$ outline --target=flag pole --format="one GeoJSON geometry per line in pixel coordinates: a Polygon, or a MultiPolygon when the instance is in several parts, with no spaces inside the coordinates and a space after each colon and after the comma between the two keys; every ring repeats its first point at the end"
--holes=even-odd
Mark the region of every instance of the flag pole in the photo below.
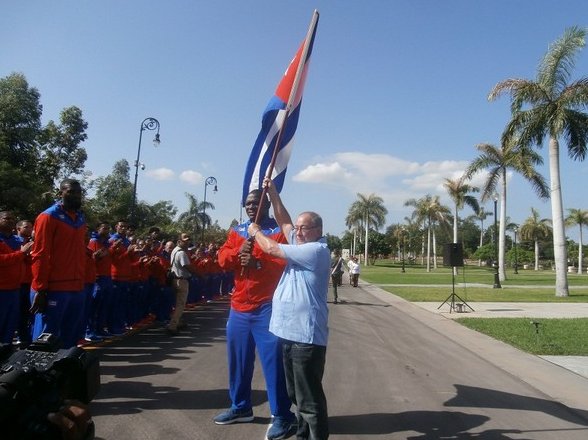
{"type": "MultiPolygon", "coordinates": [[[[283,134],[285,130],[290,112],[296,98],[303,71],[306,66],[306,61],[308,52],[312,39],[313,35],[315,32],[319,17],[319,12],[315,9],[313,13],[302,51],[291,91],[285,110],[284,122],[280,128],[270,163],[267,168],[265,177],[271,178],[277,157],[278,152],[282,141],[283,134]]],[[[259,218],[261,211],[262,203],[260,203],[257,210],[254,223],[258,223],[259,218]]],[[[262,187],[262,191],[261,200],[266,197],[267,189],[268,188],[262,187]]]]}

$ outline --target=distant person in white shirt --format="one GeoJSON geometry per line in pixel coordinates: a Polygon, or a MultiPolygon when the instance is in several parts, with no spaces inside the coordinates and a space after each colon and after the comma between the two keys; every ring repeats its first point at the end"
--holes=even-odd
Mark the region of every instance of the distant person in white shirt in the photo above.
{"type": "Polygon", "coordinates": [[[348,263],[349,272],[350,276],[350,284],[354,287],[358,287],[358,281],[360,273],[360,265],[356,257],[351,257],[351,258],[348,263]]]}

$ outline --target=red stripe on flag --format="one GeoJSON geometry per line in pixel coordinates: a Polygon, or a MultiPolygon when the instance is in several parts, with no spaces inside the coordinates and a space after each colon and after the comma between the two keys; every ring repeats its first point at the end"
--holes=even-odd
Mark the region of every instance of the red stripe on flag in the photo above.
{"type": "Polygon", "coordinates": [[[288,102],[291,92],[302,54],[305,42],[303,41],[301,45],[296,54],[292,60],[285,73],[277,88],[275,93],[284,103],[288,102]]]}

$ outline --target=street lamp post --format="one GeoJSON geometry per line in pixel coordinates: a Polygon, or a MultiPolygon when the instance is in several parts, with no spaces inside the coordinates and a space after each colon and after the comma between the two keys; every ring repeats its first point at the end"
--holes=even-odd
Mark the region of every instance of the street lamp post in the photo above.
{"type": "Polygon", "coordinates": [[[515,226],[514,229],[514,256],[515,260],[514,265],[514,274],[518,274],[518,263],[517,244],[517,239],[518,227],[515,226]]]}
{"type": "Polygon", "coordinates": [[[137,188],[138,174],[139,166],[143,170],[145,169],[145,165],[140,162],[140,154],[141,150],[142,134],[144,130],[152,130],[150,131],[158,130],[154,138],[153,143],[155,147],[158,147],[160,143],[160,137],[159,132],[160,124],[158,120],[152,117],[148,117],[142,121],[140,128],[140,132],[137,156],[136,160],[134,164],[135,168],[135,172],[133,190],[133,195],[131,209],[131,213],[130,217],[131,221],[135,221],[135,214],[137,194],[137,188]]]}
{"type": "Polygon", "coordinates": [[[494,236],[495,256],[495,260],[494,283],[493,288],[501,288],[499,277],[498,256],[498,240],[497,217],[497,208],[498,196],[496,193],[494,196],[494,228],[495,232],[494,236]]]}
{"type": "Polygon", "coordinates": [[[206,202],[207,186],[212,185],[214,185],[213,191],[215,194],[218,190],[217,185],[217,180],[214,176],[209,176],[205,181],[204,197],[203,202],[202,231],[201,240],[203,244],[204,242],[204,231],[205,227],[206,211],[206,202]]]}

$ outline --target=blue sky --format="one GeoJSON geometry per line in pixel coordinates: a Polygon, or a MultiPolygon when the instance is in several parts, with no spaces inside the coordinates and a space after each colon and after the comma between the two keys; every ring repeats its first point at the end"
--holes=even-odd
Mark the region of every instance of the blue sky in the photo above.
{"type": "MultiPolygon", "coordinates": [[[[539,0],[457,1],[188,1],[46,1],[6,2],[0,16],[0,77],[20,71],[41,94],[43,121],[58,120],[60,110],[73,104],[81,108],[89,125],[85,147],[89,155],[86,167],[96,177],[110,173],[114,163],[125,157],[132,166],[136,158],[141,120],[151,116],[160,121],[161,146],[156,149],[151,145],[152,132],[144,132],[140,158],[146,169],[139,172],[138,198],[145,201],[171,200],[181,211],[187,208],[186,192],[203,199],[205,177],[214,176],[218,182],[217,194],[208,187],[207,198],[217,209],[208,212],[223,228],[240,215],[239,202],[245,164],[260,127],[261,114],[307,30],[313,8],[321,14],[294,147],[282,196],[292,215],[304,210],[315,210],[324,217],[325,231],[339,236],[345,229],[345,216],[357,193],[381,195],[389,212],[386,224],[400,223],[411,211],[403,206],[406,200],[436,193],[451,207],[442,184],[444,178],[458,178],[466,165],[478,154],[475,145],[482,142],[497,144],[509,116],[509,101],[506,97],[490,104],[485,97],[496,83],[509,77],[535,78],[537,65],[549,46],[568,26],[587,26],[588,4],[584,0],[559,2],[539,0]]],[[[550,203],[538,200],[525,180],[513,175],[509,187],[507,214],[517,224],[528,218],[532,206],[544,217],[551,217],[550,203]]],[[[586,162],[571,162],[562,144],[561,164],[564,208],[588,209],[582,183],[588,167],[586,162]]],[[[578,58],[573,79],[588,76],[588,48],[578,58]]],[[[545,143],[543,174],[548,177],[547,147],[545,143]]],[[[467,207],[459,216],[473,214],[467,207]]]]}

